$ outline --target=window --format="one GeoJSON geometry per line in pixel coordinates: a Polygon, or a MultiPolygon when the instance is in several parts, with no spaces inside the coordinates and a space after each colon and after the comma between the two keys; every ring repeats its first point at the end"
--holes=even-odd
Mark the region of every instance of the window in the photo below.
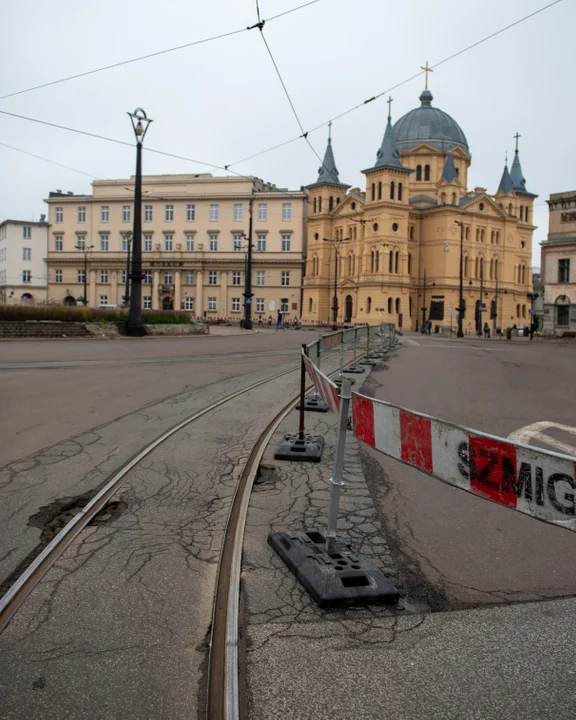
{"type": "Polygon", "coordinates": [[[526,306],[524,303],[522,306],[522,317],[525,318],[526,318],[526,306]]]}
{"type": "Polygon", "coordinates": [[[464,277],[468,277],[469,269],[469,260],[468,256],[465,256],[464,259],[464,277]]]}
{"type": "Polygon", "coordinates": [[[266,235],[258,235],[257,238],[257,251],[260,252],[265,252],[266,250],[266,235]]]}
{"type": "Polygon", "coordinates": [[[187,235],[186,238],[186,251],[189,252],[193,252],[194,250],[194,235],[187,235]]]}
{"type": "Polygon", "coordinates": [[[219,208],[218,204],[210,204],[209,217],[210,221],[213,222],[217,222],[219,218],[219,208]]]}
{"type": "Polygon", "coordinates": [[[152,283],[152,271],[148,270],[144,272],[143,283],[149,285],[153,284],[152,283]]]}
{"type": "Polygon", "coordinates": [[[62,236],[55,236],[55,251],[57,252],[61,252],[63,248],[63,240],[62,236]]]}
{"type": "Polygon", "coordinates": [[[379,182],[378,185],[378,199],[381,200],[382,198],[382,182],[379,182]]]}
{"type": "Polygon", "coordinates": [[[194,285],[194,272],[192,271],[187,271],[185,277],[185,284],[188,285],[194,285]]]}
{"type": "Polygon", "coordinates": [[[416,181],[421,181],[422,179],[422,166],[420,165],[418,165],[416,169],[416,181]]]}
{"type": "Polygon", "coordinates": [[[313,203],[313,212],[316,213],[317,211],[317,202],[316,198],[314,198],[313,203]]]}
{"type": "Polygon", "coordinates": [[[56,271],[55,269],[55,283],[60,284],[62,283],[62,271],[61,269],[57,269],[56,271]]]}
{"type": "Polygon", "coordinates": [[[153,210],[152,205],[145,205],[144,208],[144,222],[152,222],[153,216],[153,210]]]}
{"type": "Polygon", "coordinates": [[[290,284],[290,271],[282,271],[281,274],[281,286],[289,286],[290,284]]]}
{"type": "Polygon", "coordinates": [[[131,213],[131,209],[129,205],[124,205],[122,209],[122,222],[130,222],[131,213]]]}
{"type": "Polygon", "coordinates": [[[414,226],[410,226],[409,233],[409,240],[412,241],[414,240],[414,226]]]}
{"type": "Polygon", "coordinates": [[[291,239],[290,235],[282,235],[282,240],[281,244],[282,252],[290,252],[291,246],[291,239]]]}
{"type": "Polygon", "coordinates": [[[570,306],[566,304],[567,305],[556,305],[556,326],[569,326],[569,310],[570,306]]]}
{"type": "Polygon", "coordinates": [[[558,262],[558,283],[568,283],[570,280],[570,259],[560,259],[558,262]]]}
{"type": "Polygon", "coordinates": [[[31,261],[31,248],[24,247],[22,250],[23,250],[23,260],[26,261],[31,261]]]}
{"type": "Polygon", "coordinates": [[[389,268],[388,272],[391,273],[393,272],[394,255],[393,251],[390,251],[389,254],[389,268]]]}
{"type": "Polygon", "coordinates": [[[290,203],[283,203],[282,210],[282,221],[286,222],[290,222],[292,219],[292,204],[290,203]]]}
{"type": "Polygon", "coordinates": [[[387,305],[389,315],[390,314],[392,313],[393,302],[392,298],[388,298],[387,305]]]}
{"type": "Polygon", "coordinates": [[[516,315],[519,319],[520,316],[521,308],[520,304],[517,304],[516,309],[516,315]]]}
{"type": "Polygon", "coordinates": [[[400,313],[400,298],[396,298],[395,303],[395,311],[396,313],[400,313]]]}
{"type": "Polygon", "coordinates": [[[369,313],[371,312],[372,304],[372,298],[370,297],[367,298],[367,303],[366,312],[369,313]]]}
{"type": "Polygon", "coordinates": [[[31,226],[23,226],[22,231],[23,231],[22,235],[23,239],[31,239],[31,226]]]}
{"type": "Polygon", "coordinates": [[[242,221],[243,215],[243,207],[242,203],[235,203],[233,209],[233,217],[234,221],[242,221]]]}
{"type": "Polygon", "coordinates": [[[173,236],[171,235],[166,235],[164,241],[164,250],[167,252],[171,252],[173,249],[173,236]]]}
{"type": "Polygon", "coordinates": [[[216,235],[210,235],[209,238],[209,250],[212,252],[216,252],[218,249],[218,236],[216,235]]]}
{"type": "Polygon", "coordinates": [[[122,233],[122,251],[124,252],[128,252],[130,237],[127,233],[122,233]]]}
{"type": "Polygon", "coordinates": [[[231,308],[232,312],[239,312],[240,310],[240,298],[232,298],[231,301],[231,308]]]}
{"type": "Polygon", "coordinates": [[[395,254],[395,269],[394,271],[397,275],[399,271],[399,251],[396,251],[395,254]]]}
{"type": "Polygon", "coordinates": [[[430,308],[429,320],[444,320],[444,296],[433,296],[431,301],[430,308]]]}
{"type": "Polygon", "coordinates": [[[152,297],[150,296],[143,296],[143,308],[146,309],[151,309],[152,307],[152,297]]]}
{"type": "Polygon", "coordinates": [[[108,296],[106,295],[100,295],[99,298],[99,305],[102,306],[108,305],[108,296]]]}
{"type": "Polygon", "coordinates": [[[215,271],[210,271],[209,274],[209,279],[208,284],[213,286],[217,284],[217,272],[215,271]]]}
{"type": "Polygon", "coordinates": [[[83,284],[85,281],[85,273],[83,269],[81,270],[77,270],[77,282],[81,284],[83,284]]]}
{"type": "Polygon", "coordinates": [[[217,307],[216,302],[216,298],[214,297],[209,297],[208,300],[208,310],[211,311],[216,311],[217,307]]]}
{"type": "Polygon", "coordinates": [[[109,206],[101,206],[101,222],[108,222],[109,220],[109,206]]]}
{"type": "Polygon", "coordinates": [[[86,208],[84,207],[78,207],[78,223],[85,223],[86,221],[86,208]]]}
{"type": "Polygon", "coordinates": [[[408,274],[411,275],[412,271],[412,255],[410,254],[408,254],[408,274]]]}
{"type": "Polygon", "coordinates": [[[76,250],[80,251],[84,251],[85,249],[85,238],[80,236],[77,240],[76,250]]]}
{"type": "Polygon", "coordinates": [[[232,271],[232,285],[240,286],[241,282],[241,272],[239,271],[232,271]]]}
{"type": "Polygon", "coordinates": [[[22,282],[25,283],[30,283],[31,281],[31,271],[29,270],[26,270],[22,271],[22,282]]]}
{"type": "Polygon", "coordinates": [[[187,222],[191,222],[195,221],[195,204],[189,204],[187,205],[187,209],[186,218],[187,222]]]}
{"type": "Polygon", "coordinates": [[[256,312],[259,313],[263,313],[265,308],[264,303],[264,298],[256,298],[256,312]]]}
{"type": "Polygon", "coordinates": [[[257,274],[257,286],[264,286],[265,284],[265,271],[258,271],[257,274]]]}
{"type": "Polygon", "coordinates": [[[240,252],[242,248],[241,246],[242,236],[240,235],[234,235],[233,238],[233,250],[237,252],[240,252]]]}
{"type": "Polygon", "coordinates": [[[393,181],[391,181],[390,186],[390,199],[393,200],[394,200],[395,194],[395,182],[393,181]]]}
{"type": "Polygon", "coordinates": [[[173,281],[173,275],[171,271],[165,271],[164,274],[164,284],[167,285],[172,285],[173,281]]]}
{"type": "Polygon", "coordinates": [[[144,235],[144,251],[147,252],[151,252],[152,250],[152,235],[144,235]]]}
{"type": "Polygon", "coordinates": [[[267,220],[267,203],[258,203],[258,213],[257,215],[258,221],[262,222],[267,220]]]}
{"type": "Polygon", "coordinates": [[[63,208],[61,207],[56,207],[55,210],[55,222],[58,223],[62,223],[63,221],[63,208]]]}
{"type": "Polygon", "coordinates": [[[287,298],[282,298],[280,301],[280,311],[283,313],[288,313],[289,311],[289,302],[287,298]]]}
{"type": "Polygon", "coordinates": [[[425,181],[430,181],[430,165],[426,165],[425,168],[425,172],[424,177],[425,181]]]}
{"type": "Polygon", "coordinates": [[[100,238],[100,248],[102,252],[107,252],[109,249],[109,236],[107,235],[102,235],[100,238]]]}
{"type": "Polygon", "coordinates": [[[398,194],[397,199],[400,201],[402,201],[402,189],[403,191],[402,183],[399,183],[398,186],[398,194]]]}
{"type": "Polygon", "coordinates": [[[184,306],[185,310],[190,311],[194,311],[194,298],[190,297],[186,297],[184,302],[184,306]]]}
{"type": "Polygon", "coordinates": [[[376,187],[375,183],[372,183],[371,190],[371,198],[373,202],[376,198],[376,187]]]}
{"type": "Polygon", "coordinates": [[[170,204],[166,204],[168,205],[165,205],[165,221],[168,222],[173,222],[174,216],[174,206],[170,204]]]}
{"type": "Polygon", "coordinates": [[[322,212],[322,198],[321,195],[318,199],[318,212],[322,212]]]}
{"type": "Polygon", "coordinates": [[[106,270],[101,270],[100,273],[100,283],[104,284],[108,283],[108,271],[106,270]]]}

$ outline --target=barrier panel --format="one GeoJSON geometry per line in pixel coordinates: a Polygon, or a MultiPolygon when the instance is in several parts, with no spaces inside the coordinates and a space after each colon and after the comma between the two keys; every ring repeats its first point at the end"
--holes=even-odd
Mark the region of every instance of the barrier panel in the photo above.
{"type": "Polygon", "coordinates": [[[518,443],[460,426],[389,403],[353,393],[352,402],[354,433],[357,438],[377,450],[446,483],[546,522],[576,531],[576,458],[518,443]]]}
{"type": "Polygon", "coordinates": [[[320,371],[314,364],[308,356],[303,352],[303,361],[307,371],[318,393],[332,412],[338,412],[339,406],[338,388],[334,382],[320,371]]]}
{"type": "Polygon", "coordinates": [[[320,345],[322,351],[329,350],[336,348],[340,345],[341,341],[342,331],[337,331],[332,333],[326,334],[320,336],[320,345]]]}

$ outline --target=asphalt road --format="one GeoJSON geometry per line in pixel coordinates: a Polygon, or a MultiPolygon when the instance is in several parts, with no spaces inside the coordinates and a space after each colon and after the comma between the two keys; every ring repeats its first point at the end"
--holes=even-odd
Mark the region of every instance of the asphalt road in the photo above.
{"type": "MultiPolygon", "coordinates": [[[[363,452],[364,465],[383,525],[407,588],[408,599],[416,609],[442,610],[576,595],[576,535],[489,502],[442,483],[367,448],[363,452]]],[[[543,420],[562,426],[544,430],[546,447],[563,451],[576,444],[576,436],[568,430],[576,425],[576,411],[573,400],[573,383],[576,344],[494,340],[448,340],[434,337],[410,336],[399,352],[386,360],[383,368],[376,368],[364,388],[367,393],[418,411],[502,437],[543,420]]],[[[542,434],[531,442],[542,446],[542,434]]]]}

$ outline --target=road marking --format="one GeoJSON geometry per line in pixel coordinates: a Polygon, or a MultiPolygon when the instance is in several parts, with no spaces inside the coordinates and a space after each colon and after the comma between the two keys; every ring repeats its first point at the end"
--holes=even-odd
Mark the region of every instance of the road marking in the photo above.
{"type": "Polygon", "coordinates": [[[557,429],[576,436],[576,427],[569,426],[549,421],[541,421],[525,426],[524,426],[513,432],[508,436],[508,439],[529,445],[532,440],[537,440],[552,446],[560,452],[576,457],[576,445],[572,446],[548,435],[546,431],[552,429],[557,429]]]}

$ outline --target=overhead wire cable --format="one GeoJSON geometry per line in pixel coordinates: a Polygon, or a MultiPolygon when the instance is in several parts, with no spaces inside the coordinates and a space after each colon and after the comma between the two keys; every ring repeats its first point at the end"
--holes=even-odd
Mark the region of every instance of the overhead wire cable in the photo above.
{"type": "Polygon", "coordinates": [[[61,163],[39,155],[30,152],[22,149],[0,141],[0,146],[2,146],[29,156],[43,161],[48,163],[53,164],[68,170],[84,175],[93,179],[99,179],[98,177],[84,171],[76,169],[61,163]]]}

